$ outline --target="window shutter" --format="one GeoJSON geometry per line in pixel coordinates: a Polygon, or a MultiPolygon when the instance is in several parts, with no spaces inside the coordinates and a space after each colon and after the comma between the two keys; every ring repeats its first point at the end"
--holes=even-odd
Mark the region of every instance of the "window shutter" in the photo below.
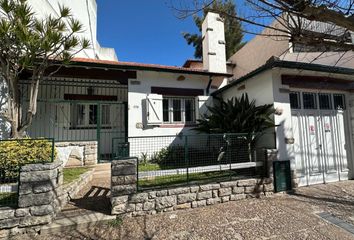
{"type": "Polygon", "coordinates": [[[61,128],[70,128],[70,104],[68,103],[61,103],[57,105],[56,118],[57,126],[61,128]]]}
{"type": "Polygon", "coordinates": [[[148,94],[146,100],[146,113],[147,125],[153,125],[162,124],[163,122],[163,101],[162,95],[154,94],[148,94]]]}
{"type": "Polygon", "coordinates": [[[197,120],[202,118],[204,115],[208,113],[208,111],[207,106],[211,106],[212,104],[211,99],[213,98],[209,96],[197,96],[196,99],[196,118],[197,120]]]}

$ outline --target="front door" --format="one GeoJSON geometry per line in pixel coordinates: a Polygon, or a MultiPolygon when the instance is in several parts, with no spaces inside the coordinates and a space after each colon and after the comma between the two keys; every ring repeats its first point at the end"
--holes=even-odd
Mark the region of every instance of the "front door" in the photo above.
{"type": "Polygon", "coordinates": [[[295,142],[293,148],[298,180],[300,186],[337,181],[348,179],[347,155],[346,142],[346,123],[345,118],[346,114],[345,105],[345,98],[344,94],[305,92],[290,92],[290,99],[292,110],[292,125],[295,142]]]}

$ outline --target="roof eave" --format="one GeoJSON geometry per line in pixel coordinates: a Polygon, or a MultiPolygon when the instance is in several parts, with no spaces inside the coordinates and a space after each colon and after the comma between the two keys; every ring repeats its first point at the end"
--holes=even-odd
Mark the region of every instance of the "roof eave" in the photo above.
{"type": "Polygon", "coordinates": [[[176,73],[189,74],[196,75],[211,76],[228,77],[232,77],[233,75],[234,74],[224,73],[220,73],[204,71],[193,71],[182,69],[174,69],[162,68],[151,66],[141,66],[127,65],[111,64],[101,63],[83,62],[73,61],[66,67],[72,67],[70,66],[79,67],[87,67],[104,69],[109,70],[143,70],[150,71],[165,72],[176,73]]]}
{"type": "Polygon", "coordinates": [[[211,94],[212,96],[216,96],[221,93],[235,85],[239,84],[260,73],[266,70],[272,69],[277,67],[281,68],[294,69],[299,69],[313,71],[319,71],[338,74],[353,75],[354,75],[354,69],[349,68],[337,67],[333,66],[333,67],[325,65],[315,64],[299,62],[285,61],[278,60],[275,58],[271,58],[267,63],[258,68],[242,77],[231,82],[231,83],[220,89],[219,89],[211,94]]]}

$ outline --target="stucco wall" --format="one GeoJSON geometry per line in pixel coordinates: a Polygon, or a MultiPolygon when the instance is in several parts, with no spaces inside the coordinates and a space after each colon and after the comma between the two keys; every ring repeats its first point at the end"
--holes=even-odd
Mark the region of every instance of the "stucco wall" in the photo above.
{"type": "MultiPolygon", "coordinates": [[[[274,104],[273,83],[272,79],[273,77],[271,71],[266,71],[262,73],[251,78],[246,81],[232,87],[228,89],[222,93],[222,97],[224,100],[233,98],[234,97],[241,97],[243,93],[247,93],[250,100],[256,99],[256,105],[270,104],[274,104]]],[[[270,130],[259,142],[259,146],[270,148],[275,148],[274,135],[273,130],[270,130]]]]}
{"type": "MultiPolygon", "coordinates": [[[[183,81],[177,81],[177,78],[182,74],[152,72],[148,71],[137,71],[137,79],[133,79],[129,80],[128,91],[128,117],[129,121],[128,126],[128,133],[130,137],[135,136],[147,136],[170,135],[174,135],[182,132],[188,132],[191,127],[185,127],[181,125],[170,124],[172,125],[163,124],[163,126],[147,126],[144,124],[146,116],[145,116],[143,108],[143,101],[151,91],[152,86],[158,87],[175,88],[183,89],[184,88],[203,89],[205,95],[209,80],[209,76],[184,75],[186,79],[183,81]]],[[[222,83],[222,81],[217,79],[211,84],[219,87],[222,83]]],[[[210,93],[216,90],[217,89],[210,89],[210,93]]]]}
{"type": "MultiPolygon", "coordinates": [[[[110,53],[104,52],[101,53],[100,48],[101,48],[97,40],[97,5],[96,0],[74,0],[76,1],[68,0],[29,0],[29,3],[33,10],[37,15],[37,17],[42,18],[50,14],[55,17],[59,17],[59,4],[70,8],[71,12],[75,19],[79,20],[83,27],[83,32],[78,34],[78,37],[88,39],[91,43],[91,47],[82,51],[75,56],[77,57],[94,58],[98,57],[99,59],[112,60],[118,60],[115,52],[110,51],[110,53]]],[[[70,23],[67,23],[68,28],[70,23]]]]}

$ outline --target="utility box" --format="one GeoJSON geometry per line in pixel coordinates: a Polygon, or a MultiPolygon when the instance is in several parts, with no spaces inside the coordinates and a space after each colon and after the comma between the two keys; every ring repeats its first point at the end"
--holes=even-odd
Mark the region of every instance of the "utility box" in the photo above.
{"type": "Polygon", "coordinates": [[[277,192],[288,191],[292,189],[291,178],[290,160],[285,160],[287,161],[273,161],[273,166],[274,184],[274,188],[275,192],[277,192]]]}

